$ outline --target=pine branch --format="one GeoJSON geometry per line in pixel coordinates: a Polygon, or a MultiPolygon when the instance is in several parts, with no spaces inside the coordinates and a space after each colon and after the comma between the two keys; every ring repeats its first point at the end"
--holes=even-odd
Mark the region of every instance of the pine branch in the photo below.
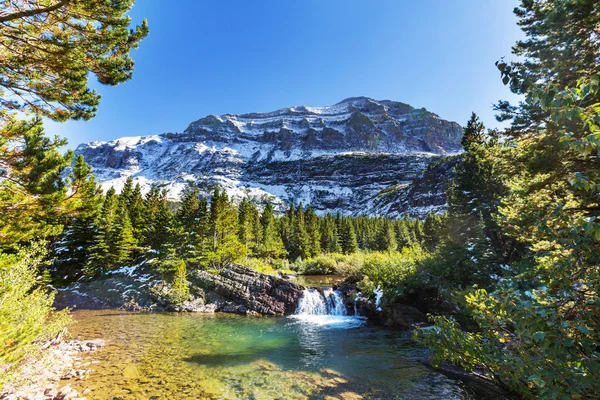
{"type": "Polygon", "coordinates": [[[24,18],[36,15],[49,13],[53,11],[57,10],[69,3],[70,0],[62,0],[57,3],[51,6],[44,8],[33,9],[25,11],[15,12],[17,13],[8,14],[4,16],[0,16],[0,23],[8,22],[17,19],[24,18]]]}

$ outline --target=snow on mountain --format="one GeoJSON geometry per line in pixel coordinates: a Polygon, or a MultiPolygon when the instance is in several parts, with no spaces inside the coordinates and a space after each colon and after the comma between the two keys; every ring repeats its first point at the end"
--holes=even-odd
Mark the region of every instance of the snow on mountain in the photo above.
{"type": "MultiPolygon", "coordinates": [[[[419,217],[427,211],[439,211],[445,207],[445,191],[445,178],[429,194],[420,182],[424,179],[428,165],[446,155],[460,151],[461,127],[456,123],[447,121],[424,109],[416,109],[406,104],[387,100],[380,101],[358,96],[327,107],[296,106],[265,113],[210,115],[191,123],[184,132],[138,137],[125,137],[107,142],[97,141],[81,145],[76,149],[92,166],[104,189],[114,186],[118,192],[129,175],[147,190],[152,183],[167,187],[171,198],[177,199],[188,182],[195,182],[208,194],[216,186],[223,188],[237,201],[246,196],[259,203],[270,201],[282,209],[289,203],[310,204],[322,213],[339,211],[343,213],[400,216],[406,212],[419,217]]],[[[451,168],[442,173],[445,177],[453,172],[451,168]]]]}

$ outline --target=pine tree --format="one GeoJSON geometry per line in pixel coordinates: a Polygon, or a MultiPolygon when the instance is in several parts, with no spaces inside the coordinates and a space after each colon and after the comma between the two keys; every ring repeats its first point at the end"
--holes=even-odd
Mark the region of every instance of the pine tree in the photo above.
{"type": "Polygon", "coordinates": [[[110,267],[128,266],[132,265],[134,261],[132,256],[137,243],[137,242],[133,234],[132,226],[127,212],[123,209],[119,214],[114,226],[110,240],[110,252],[109,263],[110,267]]]}
{"type": "Polygon", "coordinates": [[[55,251],[56,258],[52,269],[55,282],[67,283],[75,280],[84,274],[84,267],[90,258],[92,249],[96,243],[97,227],[96,223],[99,215],[99,209],[102,198],[101,188],[97,183],[90,167],[85,161],[82,155],[76,158],[72,171],[67,178],[69,189],[68,196],[73,203],[71,214],[65,223],[65,227],[55,251]]]}
{"type": "Polygon", "coordinates": [[[128,213],[131,223],[134,236],[139,243],[143,243],[143,235],[146,221],[145,220],[146,213],[145,208],[145,203],[141,191],[141,187],[138,182],[132,192],[130,199],[127,205],[127,209],[128,213]]]}
{"type": "Polygon", "coordinates": [[[175,234],[174,229],[174,216],[170,209],[167,197],[167,191],[163,190],[156,198],[154,192],[148,200],[148,204],[147,209],[150,213],[152,209],[156,209],[156,213],[151,217],[147,217],[150,222],[147,226],[145,236],[145,242],[154,253],[160,258],[165,258],[171,255],[174,250],[175,234]]]}
{"type": "Polygon", "coordinates": [[[430,250],[433,250],[437,247],[441,240],[441,238],[445,236],[445,227],[446,223],[442,216],[438,214],[431,213],[426,216],[423,226],[424,247],[430,250]]]}
{"type": "Polygon", "coordinates": [[[92,73],[101,84],[116,85],[131,79],[134,63],[129,54],[148,33],[146,20],[134,29],[129,29],[130,20],[126,14],[133,5],[133,0],[114,2],[99,2],[95,0],[44,2],[25,0],[14,0],[4,4],[0,21],[2,28],[0,35],[0,47],[4,49],[0,66],[0,108],[33,113],[59,121],[71,119],[89,119],[94,116],[101,96],[87,86],[89,77],[92,73]]]}
{"type": "Polygon", "coordinates": [[[396,239],[398,243],[398,248],[401,249],[405,247],[409,247],[414,244],[414,239],[411,234],[407,226],[407,221],[403,219],[397,221],[395,225],[396,239]]]}
{"type": "Polygon", "coordinates": [[[340,223],[341,227],[340,240],[341,251],[342,250],[344,254],[350,254],[354,253],[358,251],[358,247],[357,240],[355,232],[353,225],[349,219],[345,218],[340,218],[341,222],[340,223]]]}
{"type": "Polygon", "coordinates": [[[254,237],[256,220],[258,219],[258,211],[253,203],[245,197],[238,207],[238,227],[239,225],[238,233],[239,239],[243,246],[244,246],[246,255],[250,254],[254,246],[255,241],[255,237],[254,237]]]}
{"type": "Polygon", "coordinates": [[[321,237],[320,232],[319,221],[317,215],[312,207],[308,207],[305,214],[305,227],[308,237],[309,253],[311,257],[315,257],[321,254],[322,251],[321,246],[321,237]]]}
{"type": "Polygon", "coordinates": [[[267,203],[260,217],[260,224],[262,231],[262,237],[259,249],[259,254],[263,257],[277,259],[287,254],[282,240],[278,230],[274,215],[274,210],[271,203],[267,203]]]}
{"type": "Polygon", "coordinates": [[[216,188],[213,193],[210,204],[209,232],[212,240],[212,248],[207,257],[214,267],[221,268],[235,261],[245,257],[245,247],[239,242],[237,216],[234,208],[225,192],[216,188]]]}
{"type": "Polygon", "coordinates": [[[120,193],[118,199],[119,203],[119,207],[123,207],[127,209],[131,203],[134,189],[133,184],[133,178],[130,176],[128,176],[120,193]]]}
{"type": "Polygon", "coordinates": [[[65,215],[69,212],[70,201],[66,198],[67,189],[61,177],[64,170],[71,164],[73,152],[69,151],[63,155],[57,150],[67,142],[57,138],[51,139],[45,136],[41,119],[19,121],[13,117],[0,122],[0,249],[7,249],[35,238],[50,237],[61,233],[65,215]]]}
{"type": "Polygon", "coordinates": [[[198,264],[206,252],[204,244],[206,232],[207,214],[207,204],[205,199],[199,200],[200,193],[198,187],[188,187],[183,194],[181,205],[176,214],[177,236],[178,238],[176,252],[179,257],[193,263],[198,264]]]}
{"type": "Polygon", "coordinates": [[[321,230],[321,244],[322,250],[326,253],[337,253],[341,252],[340,241],[339,236],[335,222],[332,217],[329,213],[320,224],[321,230]]]}
{"type": "Polygon", "coordinates": [[[398,245],[396,239],[394,228],[390,220],[385,220],[381,225],[379,231],[377,235],[377,244],[378,250],[383,251],[395,251],[398,249],[398,245]]]}
{"type": "Polygon", "coordinates": [[[87,269],[92,273],[101,273],[113,268],[111,249],[111,241],[114,233],[117,207],[117,201],[115,189],[112,186],[105,194],[98,221],[98,227],[97,236],[95,242],[96,243],[92,250],[92,256],[87,269]]]}

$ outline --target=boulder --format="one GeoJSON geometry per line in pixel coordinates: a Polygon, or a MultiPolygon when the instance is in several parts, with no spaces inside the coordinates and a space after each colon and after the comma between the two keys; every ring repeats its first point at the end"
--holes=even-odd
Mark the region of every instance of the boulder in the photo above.
{"type": "Polygon", "coordinates": [[[409,329],[414,325],[420,323],[427,322],[427,318],[424,314],[414,307],[402,304],[391,304],[382,311],[381,316],[382,323],[387,326],[400,328],[403,329],[409,329]]]}
{"type": "Polygon", "coordinates": [[[190,274],[190,278],[194,283],[227,299],[236,303],[238,306],[226,305],[222,311],[243,313],[249,310],[265,315],[286,315],[294,313],[298,305],[298,301],[305,289],[303,286],[281,278],[260,273],[238,264],[234,264],[222,269],[216,275],[205,271],[197,271],[190,274]]]}

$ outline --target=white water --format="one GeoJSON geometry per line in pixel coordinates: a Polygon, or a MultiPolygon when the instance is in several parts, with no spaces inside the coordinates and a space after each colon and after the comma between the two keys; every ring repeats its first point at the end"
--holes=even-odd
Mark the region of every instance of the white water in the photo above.
{"type": "Polygon", "coordinates": [[[299,301],[298,307],[296,313],[291,317],[296,319],[320,326],[329,326],[343,328],[351,328],[360,326],[364,324],[365,319],[357,316],[348,316],[345,304],[344,304],[342,295],[339,291],[335,291],[330,288],[323,291],[323,293],[316,289],[312,288],[305,290],[299,301]]]}
{"type": "Polygon", "coordinates": [[[377,288],[373,290],[374,294],[376,295],[375,304],[377,308],[377,311],[381,311],[382,310],[380,306],[381,306],[381,300],[383,296],[383,290],[382,290],[379,285],[377,288]]]}

